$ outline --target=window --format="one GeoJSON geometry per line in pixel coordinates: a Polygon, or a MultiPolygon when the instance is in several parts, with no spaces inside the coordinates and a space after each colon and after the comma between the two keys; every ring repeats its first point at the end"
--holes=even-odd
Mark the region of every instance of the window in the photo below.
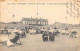
{"type": "Polygon", "coordinates": [[[25,24],[25,21],[23,21],[23,24],[25,24]]]}

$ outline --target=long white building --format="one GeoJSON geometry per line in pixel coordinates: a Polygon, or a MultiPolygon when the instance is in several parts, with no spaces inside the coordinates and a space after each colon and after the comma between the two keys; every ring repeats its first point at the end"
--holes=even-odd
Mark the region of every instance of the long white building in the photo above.
{"type": "Polygon", "coordinates": [[[47,19],[35,18],[22,18],[22,23],[26,25],[48,25],[48,20],[47,19]]]}

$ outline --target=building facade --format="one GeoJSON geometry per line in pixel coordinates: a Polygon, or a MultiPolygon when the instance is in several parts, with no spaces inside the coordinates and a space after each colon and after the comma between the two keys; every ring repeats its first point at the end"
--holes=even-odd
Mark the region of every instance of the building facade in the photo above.
{"type": "Polygon", "coordinates": [[[48,25],[48,20],[47,19],[35,18],[22,18],[22,23],[26,25],[48,25]]]}

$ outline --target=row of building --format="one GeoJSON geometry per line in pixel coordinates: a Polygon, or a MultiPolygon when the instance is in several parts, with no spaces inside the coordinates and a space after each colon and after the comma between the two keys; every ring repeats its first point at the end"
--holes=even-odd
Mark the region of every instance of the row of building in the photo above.
{"type": "Polygon", "coordinates": [[[30,28],[43,29],[47,28],[48,29],[52,28],[53,29],[80,29],[80,25],[74,25],[65,23],[55,22],[54,24],[50,25],[48,25],[48,20],[47,19],[35,18],[31,18],[33,17],[29,18],[21,18],[23,19],[19,22],[14,22],[6,23],[0,22],[0,28],[2,28],[6,27],[10,29],[18,28],[19,29],[24,29],[26,27],[30,28]]]}

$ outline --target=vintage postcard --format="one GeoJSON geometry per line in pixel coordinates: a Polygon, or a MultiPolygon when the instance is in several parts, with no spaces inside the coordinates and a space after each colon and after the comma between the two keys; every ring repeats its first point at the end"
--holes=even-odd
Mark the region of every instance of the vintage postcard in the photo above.
{"type": "Polygon", "coordinates": [[[80,51],[80,0],[0,0],[0,51],[80,51]]]}

